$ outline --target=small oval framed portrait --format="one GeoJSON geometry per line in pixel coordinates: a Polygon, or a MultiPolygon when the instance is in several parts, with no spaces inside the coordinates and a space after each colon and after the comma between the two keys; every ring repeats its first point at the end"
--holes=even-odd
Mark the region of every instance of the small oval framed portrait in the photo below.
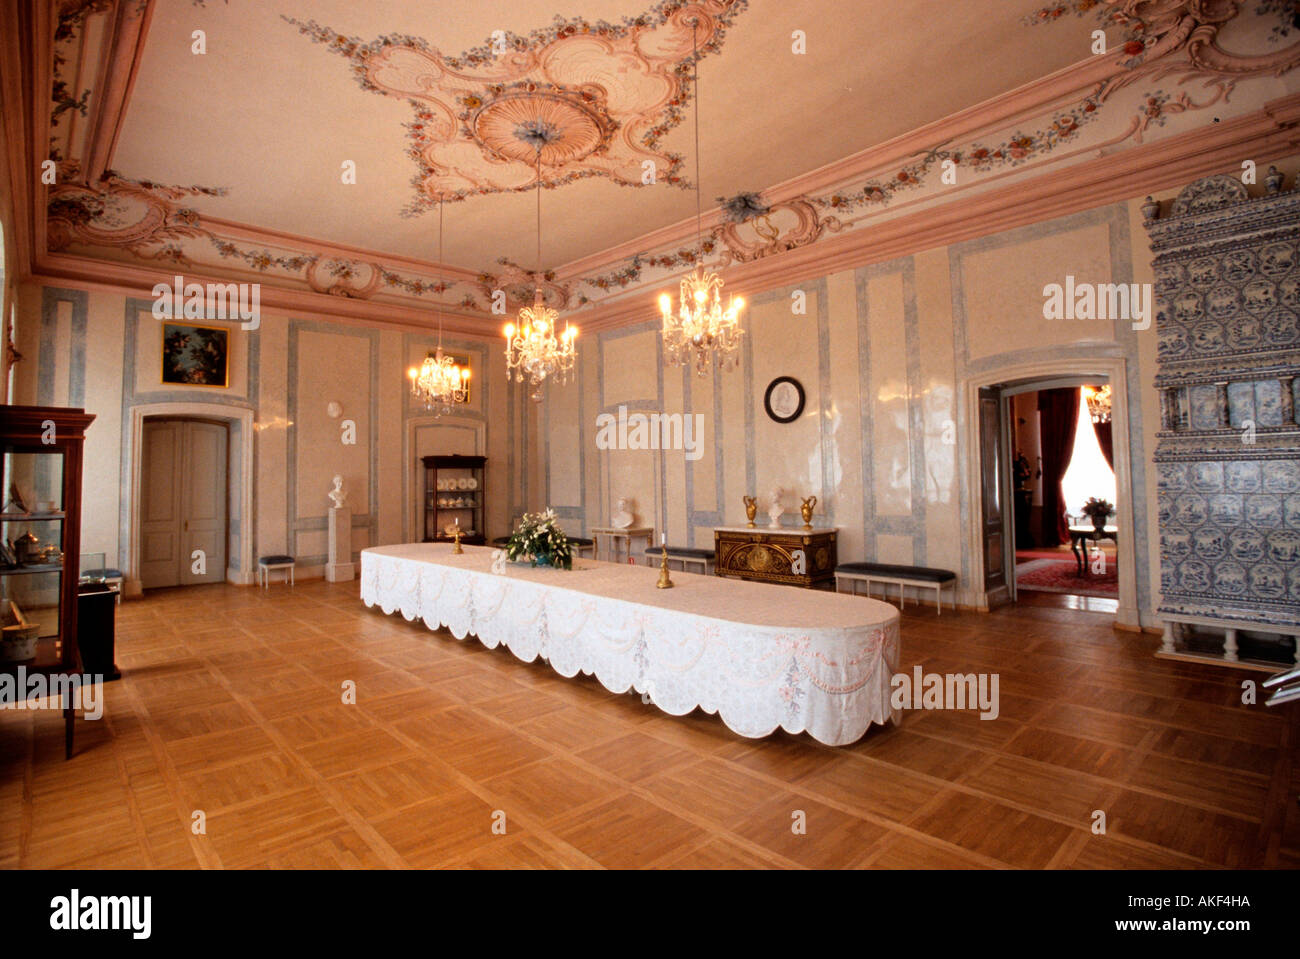
{"type": "Polygon", "coordinates": [[[767,387],[764,399],[764,405],[767,415],[777,423],[788,423],[794,421],[802,414],[805,403],[804,389],[797,379],[787,376],[782,376],[774,379],[767,387]]]}

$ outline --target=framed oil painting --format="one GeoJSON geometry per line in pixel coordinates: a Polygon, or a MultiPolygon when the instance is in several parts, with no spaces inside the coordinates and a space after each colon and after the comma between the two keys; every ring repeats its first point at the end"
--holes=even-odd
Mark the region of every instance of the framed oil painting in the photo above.
{"type": "Polygon", "coordinates": [[[228,387],[229,329],[206,327],[175,323],[164,323],[162,341],[162,383],[169,384],[220,387],[228,387]]]}

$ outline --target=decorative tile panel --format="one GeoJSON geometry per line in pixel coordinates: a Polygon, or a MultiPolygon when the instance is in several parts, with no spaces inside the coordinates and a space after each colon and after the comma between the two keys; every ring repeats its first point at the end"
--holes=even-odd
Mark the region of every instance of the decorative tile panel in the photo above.
{"type": "Polygon", "coordinates": [[[1174,619],[1205,619],[1273,628],[1291,634],[1300,626],[1300,427],[1296,422],[1297,379],[1300,375],[1300,193],[1282,191],[1275,180],[1267,196],[1251,198],[1238,178],[1217,175],[1197,182],[1182,192],[1167,217],[1160,219],[1153,204],[1147,208],[1154,263],[1158,352],[1156,386],[1161,395],[1163,421],[1157,447],[1157,521],[1160,532],[1162,614],[1174,619]]]}

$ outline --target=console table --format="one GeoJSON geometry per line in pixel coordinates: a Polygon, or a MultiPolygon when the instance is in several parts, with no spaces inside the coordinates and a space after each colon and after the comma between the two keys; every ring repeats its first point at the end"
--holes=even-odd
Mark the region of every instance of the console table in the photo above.
{"type": "Polygon", "coordinates": [[[715,527],[715,575],[764,582],[799,586],[834,589],[834,572],[837,565],[837,530],[833,528],[815,528],[808,530],[798,528],[744,527],[715,527]]]}
{"type": "Polygon", "coordinates": [[[601,537],[608,537],[606,551],[608,560],[612,562],[627,562],[633,555],[632,540],[637,539],[644,539],[647,548],[653,545],[653,527],[629,527],[623,528],[601,527],[590,529],[594,543],[593,552],[597,559],[601,559],[601,537]]]}

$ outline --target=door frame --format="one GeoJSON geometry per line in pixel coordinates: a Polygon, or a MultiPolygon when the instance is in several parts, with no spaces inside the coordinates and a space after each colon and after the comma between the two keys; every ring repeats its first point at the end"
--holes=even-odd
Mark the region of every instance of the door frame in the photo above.
{"type": "MultiPolygon", "coordinates": [[[[253,492],[254,410],[245,407],[207,402],[167,402],[135,405],[131,409],[128,461],[130,492],[126,505],[125,530],[127,545],[124,573],[124,591],[127,596],[140,596],[144,592],[139,577],[141,544],[140,523],[141,477],[144,422],[147,418],[189,418],[240,423],[241,472],[238,477],[240,505],[239,559],[241,568],[236,572],[228,563],[225,575],[226,582],[248,585],[254,583],[253,558],[253,492]]],[[[228,472],[227,483],[236,483],[236,477],[228,472]]]]}
{"type": "MultiPolygon", "coordinates": [[[[1117,524],[1130,532],[1118,543],[1119,593],[1115,624],[1132,629],[1140,629],[1140,612],[1137,606],[1137,544],[1135,540],[1135,491],[1133,487],[1129,422],[1129,398],[1126,358],[1098,356],[1006,365],[965,379],[962,395],[966,410],[964,431],[967,453],[964,472],[969,496],[964,538],[967,551],[972,560],[970,591],[978,608],[989,608],[989,596],[984,589],[983,527],[981,510],[982,468],[979,438],[979,389],[985,388],[1014,389],[1020,382],[1040,381],[1040,389],[1088,377],[1105,377],[1111,386],[1113,451],[1117,493],[1117,524]]],[[[1014,545],[1007,543],[1014,561],[1014,545]]]]}

